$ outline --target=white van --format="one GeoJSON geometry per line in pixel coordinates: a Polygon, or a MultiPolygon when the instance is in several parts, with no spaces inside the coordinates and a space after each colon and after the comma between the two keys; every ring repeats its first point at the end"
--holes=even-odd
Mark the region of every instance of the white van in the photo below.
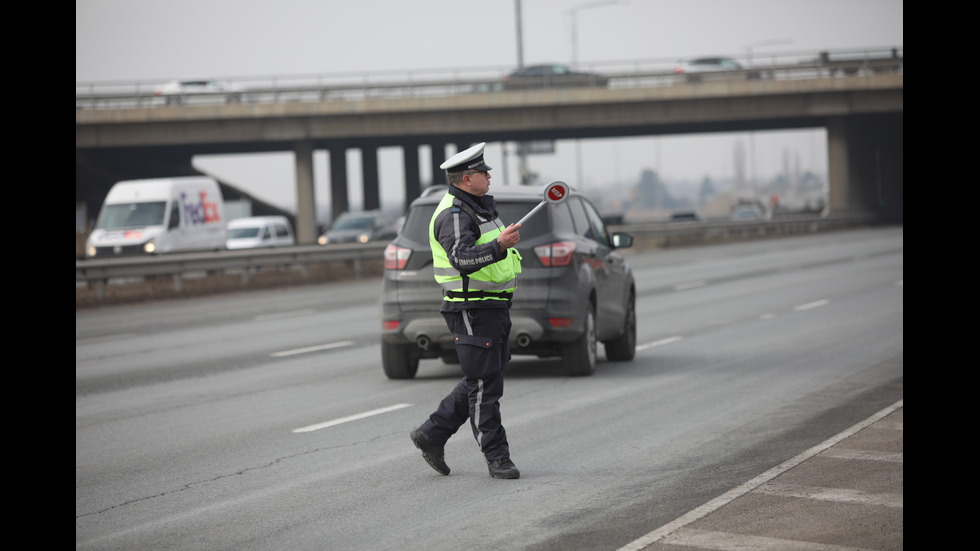
{"type": "Polygon", "coordinates": [[[228,231],[226,245],[227,249],[241,249],[265,247],[290,246],[295,245],[295,237],[289,221],[285,216],[257,216],[236,219],[229,221],[227,225],[228,231]]]}
{"type": "Polygon", "coordinates": [[[86,248],[86,256],[99,258],[126,255],[152,254],[225,249],[227,231],[225,225],[223,200],[217,181],[209,177],[184,177],[118,181],[109,191],[100,212],[95,228],[89,236],[86,248]]]}

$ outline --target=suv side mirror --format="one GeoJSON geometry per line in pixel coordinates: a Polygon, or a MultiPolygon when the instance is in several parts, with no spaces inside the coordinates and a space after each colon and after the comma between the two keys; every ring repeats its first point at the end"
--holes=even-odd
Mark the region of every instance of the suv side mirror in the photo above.
{"type": "Polygon", "coordinates": [[[630,234],[619,232],[617,232],[612,235],[612,241],[614,248],[618,249],[623,248],[628,248],[632,246],[633,242],[633,236],[630,234]]]}

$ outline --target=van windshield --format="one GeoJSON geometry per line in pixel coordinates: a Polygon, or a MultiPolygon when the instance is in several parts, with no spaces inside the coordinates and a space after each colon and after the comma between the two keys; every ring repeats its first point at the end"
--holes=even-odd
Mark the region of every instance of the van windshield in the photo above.
{"type": "Polygon", "coordinates": [[[259,236],[260,227],[242,227],[240,228],[230,228],[228,231],[228,239],[240,239],[255,238],[259,236]]]}
{"type": "Polygon", "coordinates": [[[105,205],[96,226],[97,229],[119,229],[152,226],[160,226],[164,224],[164,217],[166,210],[166,202],[143,202],[124,204],[105,205]]]}

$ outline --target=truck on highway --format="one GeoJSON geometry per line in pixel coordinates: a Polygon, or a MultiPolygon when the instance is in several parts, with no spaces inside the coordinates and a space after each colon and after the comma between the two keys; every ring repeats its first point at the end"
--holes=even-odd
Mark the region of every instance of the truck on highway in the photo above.
{"type": "Polygon", "coordinates": [[[107,194],[94,229],[87,240],[86,257],[95,258],[225,249],[227,234],[223,200],[218,183],[215,179],[203,176],[182,177],[118,181],[107,194]]]}

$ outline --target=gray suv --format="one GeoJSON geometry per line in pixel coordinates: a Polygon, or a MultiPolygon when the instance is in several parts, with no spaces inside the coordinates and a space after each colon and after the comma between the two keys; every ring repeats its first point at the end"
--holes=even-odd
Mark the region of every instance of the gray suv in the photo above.
{"type": "MultiPolygon", "coordinates": [[[[608,361],[629,361],[634,357],[636,340],[635,287],[632,270],[617,249],[632,246],[633,237],[625,233],[609,233],[595,206],[573,190],[565,201],[542,208],[522,225],[518,249],[524,259],[511,309],[512,330],[510,335],[511,355],[534,355],[542,358],[561,357],[569,376],[589,376],[595,371],[597,342],[603,342],[608,361]]],[[[381,353],[384,372],[389,379],[410,379],[416,375],[420,359],[440,358],[447,363],[458,363],[452,337],[440,312],[442,294],[434,279],[428,232],[430,218],[447,187],[434,185],[411,203],[398,236],[386,247],[381,307],[381,353]]],[[[504,187],[491,190],[501,219],[506,224],[516,222],[541,202],[543,189],[504,187]]]]}

